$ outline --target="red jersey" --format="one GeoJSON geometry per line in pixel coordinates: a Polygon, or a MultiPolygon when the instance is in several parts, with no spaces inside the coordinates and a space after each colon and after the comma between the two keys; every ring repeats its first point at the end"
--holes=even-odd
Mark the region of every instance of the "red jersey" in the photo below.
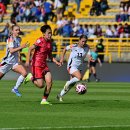
{"type": "Polygon", "coordinates": [[[46,64],[46,59],[47,59],[49,54],[52,52],[52,46],[50,41],[46,41],[43,37],[39,37],[41,38],[37,39],[36,43],[33,45],[36,45],[36,47],[35,51],[33,55],[32,62],[32,66],[34,66],[45,67],[47,63],[46,64]]]}

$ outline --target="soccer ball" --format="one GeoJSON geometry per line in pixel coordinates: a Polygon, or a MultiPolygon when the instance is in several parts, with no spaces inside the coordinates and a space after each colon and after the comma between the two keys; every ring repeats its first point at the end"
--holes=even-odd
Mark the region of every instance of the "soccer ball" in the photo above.
{"type": "Polygon", "coordinates": [[[75,89],[78,94],[85,94],[87,91],[87,86],[83,83],[79,83],[77,84],[75,89]]]}

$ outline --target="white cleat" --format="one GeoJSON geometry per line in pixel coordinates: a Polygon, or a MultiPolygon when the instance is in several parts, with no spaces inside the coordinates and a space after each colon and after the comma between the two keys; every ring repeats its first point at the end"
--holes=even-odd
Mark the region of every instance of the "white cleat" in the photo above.
{"type": "Polygon", "coordinates": [[[99,79],[94,80],[97,82],[98,82],[101,80],[99,79]]]}
{"type": "Polygon", "coordinates": [[[57,98],[60,102],[64,102],[63,101],[62,95],[61,97],[58,93],[57,98]]]}

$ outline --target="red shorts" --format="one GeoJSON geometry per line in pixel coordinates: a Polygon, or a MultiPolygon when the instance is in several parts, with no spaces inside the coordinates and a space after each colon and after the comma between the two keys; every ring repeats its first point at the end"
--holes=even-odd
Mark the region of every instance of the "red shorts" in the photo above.
{"type": "Polygon", "coordinates": [[[50,72],[48,66],[43,67],[33,66],[32,66],[31,70],[32,68],[32,74],[34,79],[43,79],[46,73],[49,72],[50,72]]]}

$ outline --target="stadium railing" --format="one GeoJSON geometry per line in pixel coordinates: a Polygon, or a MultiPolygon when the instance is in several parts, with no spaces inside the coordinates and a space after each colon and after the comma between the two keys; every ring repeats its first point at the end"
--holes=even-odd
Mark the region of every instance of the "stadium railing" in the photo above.
{"type": "MultiPolygon", "coordinates": [[[[130,42],[129,44],[130,38],[103,38],[104,41],[103,44],[105,48],[105,50],[103,54],[109,57],[109,61],[111,64],[112,60],[112,54],[110,53],[114,53],[113,52],[118,54],[118,58],[121,58],[121,54],[123,53],[127,53],[130,52],[130,42]]],[[[53,39],[55,40],[57,47],[57,55],[59,56],[61,53],[63,48],[67,45],[69,45],[74,44],[78,42],[78,38],[69,38],[57,37],[53,39]]],[[[99,39],[102,39],[100,38],[89,38],[88,41],[88,45],[89,45],[91,49],[95,48],[97,44],[99,39]]]]}
{"type": "MultiPolygon", "coordinates": [[[[112,59],[115,53],[118,57],[116,58],[121,58],[122,55],[120,54],[125,53],[129,53],[130,51],[130,38],[103,38],[104,42],[103,43],[105,49],[103,54],[102,52],[101,54],[107,56],[108,58],[108,62],[111,63],[112,61],[112,59]],[[114,54],[112,54],[113,52],[114,54]]],[[[62,53],[63,49],[65,46],[78,43],[78,38],[72,37],[74,38],[67,37],[55,36],[57,37],[53,37],[53,39],[55,43],[57,48],[55,52],[52,53],[57,55],[57,57],[60,57],[61,53],[62,53]]],[[[91,49],[95,48],[97,44],[99,39],[102,39],[100,38],[89,38],[87,43],[90,47],[91,49]]],[[[3,57],[5,53],[5,47],[4,48],[4,49],[1,49],[0,52],[0,58],[2,58],[3,57]]],[[[4,46],[6,45],[4,44],[6,43],[1,43],[0,46],[4,46]]],[[[21,52],[24,53],[26,55],[28,51],[24,51],[26,52],[21,52]]],[[[30,39],[33,40],[33,39],[34,38],[30,39]]],[[[68,52],[67,55],[69,54],[68,52]]]]}
{"type": "Polygon", "coordinates": [[[127,23],[129,26],[130,24],[130,22],[125,21],[127,22],[102,22],[102,20],[99,24],[99,22],[92,21],[94,22],[79,22],[80,25],[87,25],[85,24],[90,25],[97,25],[98,24],[102,26],[104,25],[105,26],[111,25],[112,26],[116,24],[117,25],[121,24],[124,25],[127,23]]]}

